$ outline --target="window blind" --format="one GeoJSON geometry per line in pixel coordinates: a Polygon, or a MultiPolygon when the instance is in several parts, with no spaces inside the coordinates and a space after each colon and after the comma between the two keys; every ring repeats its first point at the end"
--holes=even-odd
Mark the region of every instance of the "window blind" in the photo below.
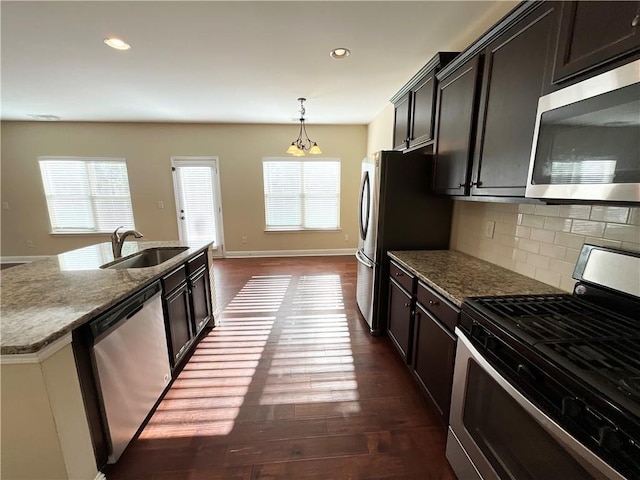
{"type": "Polygon", "coordinates": [[[108,158],[56,158],[46,157],[39,160],[42,179],[53,233],[78,233],[111,232],[121,225],[128,229],[134,228],[134,222],[125,160],[108,158]]]}
{"type": "Polygon", "coordinates": [[[212,167],[206,166],[180,165],[179,160],[175,166],[178,176],[180,192],[183,198],[182,207],[184,211],[184,228],[186,228],[186,237],[190,240],[212,240],[216,238],[215,216],[212,167]]]}
{"type": "Polygon", "coordinates": [[[599,158],[594,157],[589,159],[583,159],[576,161],[552,161],[551,166],[551,184],[594,184],[613,183],[617,163],[616,158],[607,157],[599,158]]]}
{"type": "Polygon", "coordinates": [[[266,230],[306,230],[338,229],[340,225],[340,159],[313,159],[305,160],[273,159],[263,159],[266,230]]]}

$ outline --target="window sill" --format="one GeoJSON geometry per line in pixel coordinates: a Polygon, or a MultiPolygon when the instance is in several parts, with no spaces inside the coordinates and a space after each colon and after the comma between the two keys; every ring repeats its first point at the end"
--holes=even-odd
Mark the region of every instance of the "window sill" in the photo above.
{"type": "Polygon", "coordinates": [[[56,236],[107,236],[111,235],[111,232],[49,232],[49,235],[56,236]]]}
{"type": "Polygon", "coordinates": [[[336,228],[334,229],[265,229],[264,232],[267,233],[316,233],[325,232],[329,233],[334,232],[339,232],[343,230],[340,228],[336,228]]]}

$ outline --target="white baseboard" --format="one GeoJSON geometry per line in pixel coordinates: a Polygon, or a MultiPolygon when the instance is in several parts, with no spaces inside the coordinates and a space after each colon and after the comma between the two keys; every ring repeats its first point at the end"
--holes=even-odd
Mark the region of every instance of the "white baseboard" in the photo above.
{"type": "Polygon", "coordinates": [[[261,257],[283,257],[306,256],[332,256],[355,255],[356,249],[352,248],[346,249],[323,249],[301,250],[288,250],[266,251],[225,251],[225,258],[238,258],[261,257]]]}
{"type": "Polygon", "coordinates": [[[0,263],[25,263],[47,258],[48,258],[52,255],[40,255],[36,256],[0,256],[0,263]]]}

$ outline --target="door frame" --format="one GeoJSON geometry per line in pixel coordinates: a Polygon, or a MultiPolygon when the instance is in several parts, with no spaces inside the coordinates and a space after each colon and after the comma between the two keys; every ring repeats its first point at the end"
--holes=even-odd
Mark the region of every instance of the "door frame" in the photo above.
{"type": "Polygon", "coordinates": [[[177,180],[176,167],[185,166],[203,166],[207,165],[211,167],[213,171],[212,183],[214,200],[215,217],[216,227],[216,243],[213,247],[214,257],[225,257],[224,243],[225,244],[224,236],[222,207],[220,181],[219,164],[219,157],[215,156],[171,156],[172,178],[177,221],[179,238],[182,240],[183,236],[183,230],[182,223],[179,218],[180,206],[180,199],[178,195],[179,188],[177,180]]]}

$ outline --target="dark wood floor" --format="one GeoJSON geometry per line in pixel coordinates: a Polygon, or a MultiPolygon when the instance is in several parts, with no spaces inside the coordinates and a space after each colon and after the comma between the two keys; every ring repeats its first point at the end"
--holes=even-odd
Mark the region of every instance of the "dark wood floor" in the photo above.
{"type": "Polygon", "coordinates": [[[218,304],[222,313],[219,325],[204,338],[139,437],[132,442],[118,462],[106,471],[108,480],[135,479],[456,479],[444,456],[445,434],[430,406],[419,391],[387,338],[372,338],[355,304],[355,259],[351,257],[216,260],[214,267],[218,304]]]}

